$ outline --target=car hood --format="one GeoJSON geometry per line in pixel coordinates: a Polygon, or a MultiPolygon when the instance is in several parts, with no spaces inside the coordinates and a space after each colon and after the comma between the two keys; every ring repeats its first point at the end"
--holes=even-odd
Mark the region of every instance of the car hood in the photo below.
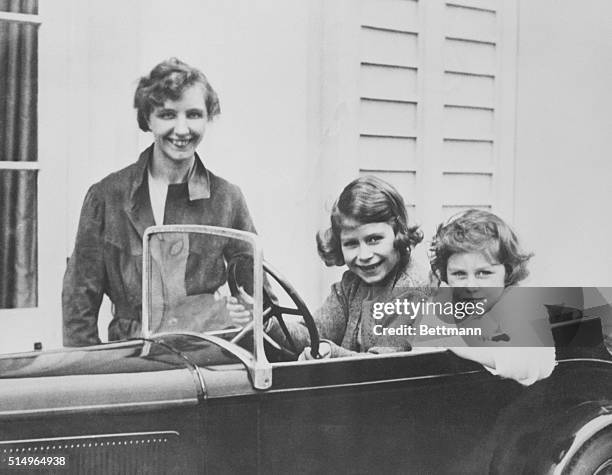
{"type": "Polygon", "coordinates": [[[136,340],[79,348],[61,349],[0,356],[0,420],[34,416],[70,414],[82,411],[140,411],[146,408],[168,409],[173,407],[196,405],[205,399],[206,391],[198,366],[236,365],[239,361],[213,344],[194,337],[176,335],[157,340],[136,340]]]}
{"type": "Polygon", "coordinates": [[[194,365],[203,366],[238,363],[238,359],[213,344],[191,336],[175,335],[153,340],[140,339],[80,348],[66,348],[54,350],[12,354],[0,356],[0,379],[14,378],[132,373],[154,372],[193,367],[194,365]]]}

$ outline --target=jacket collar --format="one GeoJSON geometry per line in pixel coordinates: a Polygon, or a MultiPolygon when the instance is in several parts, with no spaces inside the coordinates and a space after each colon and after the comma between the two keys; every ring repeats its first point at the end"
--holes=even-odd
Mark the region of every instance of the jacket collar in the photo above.
{"type": "MultiPolygon", "coordinates": [[[[189,197],[190,201],[210,198],[210,179],[208,170],[205,168],[197,152],[195,155],[195,165],[190,172],[187,182],[188,182],[189,197]]],[[[132,209],[138,205],[140,193],[144,191],[144,184],[147,180],[147,172],[148,166],[152,157],[154,144],[152,144],[140,154],[139,159],[136,161],[130,193],[130,201],[132,209]]]]}
{"type": "MultiPolygon", "coordinates": [[[[147,227],[154,225],[154,220],[148,193],[148,179],[147,181],[148,166],[152,157],[154,144],[152,144],[140,154],[133,171],[130,189],[128,205],[126,211],[132,223],[138,232],[141,237],[147,227]]],[[[209,199],[211,194],[210,185],[210,175],[208,171],[204,166],[197,152],[195,155],[195,165],[189,174],[187,182],[190,201],[205,199],[209,199]]]]}

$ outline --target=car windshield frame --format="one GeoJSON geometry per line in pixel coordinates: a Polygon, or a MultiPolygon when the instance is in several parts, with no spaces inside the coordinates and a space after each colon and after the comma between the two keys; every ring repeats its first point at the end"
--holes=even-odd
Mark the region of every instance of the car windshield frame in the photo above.
{"type": "Polygon", "coordinates": [[[235,229],[204,225],[160,225],[148,227],[143,234],[142,291],[142,300],[141,325],[143,338],[147,340],[159,339],[169,335],[183,334],[197,337],[215,344],[235,355],[245,365],[253,383],[255,389],[268,389],[272,383],[272,368],[265,354],[263,340],[264,336],[263,323],[263,252],[259,237],[253,233],[235,229]],[[223,237],[240,240],[250,245],[253,253],[253,304],[252,311],[253,321],[246,326],[252,327],[253,349],[253,354],[234,343],[223,338],[218,334],[228,331],[195,332],[189,331],[153,332],[150,327],[152,303],[151,278],[152,268],[152,259],[150,241],[152,236],[159,234],[170,234],[168,233],[201,234],[223,237]]]}

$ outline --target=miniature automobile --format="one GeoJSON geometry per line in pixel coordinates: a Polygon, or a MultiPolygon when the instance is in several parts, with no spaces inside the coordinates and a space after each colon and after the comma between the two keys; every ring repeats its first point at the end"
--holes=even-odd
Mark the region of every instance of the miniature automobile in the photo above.
{"type": "MultiPolygon", "coordinates": [[[[263,332],[266,320],[303,317],[315,352],[320,340],[311,313],[290,284],[264,263],[257,236],[240,231],[206,226],[161,226],[148,229],[143,238],[143,299],[142,338],[87,347],[0,356],[0,472],[5,473],[151,473],[440,473],[505,473],[596,474],[612,473],[612,360],[601,344],[583,341],[576,348],[564,347],[553,375],[528,387],[490,374],[480,366],[442,349],[417,349],[400,353],[302,361],[263,332]],[[172,315],[172,301],[190,298],[172,279],[185,256],[196,256],[200,239],[212,239],[222,247],[232,240],[249,249],[246,266],[229,265],[229,291],[246,290],[252,298],[253,322],[244,328],[180,328],[180,318],[172,315]],[[267,280],[278,285],[288,295],[272,298],[265,290],[267,280]],[[172,332],[164,321],[179,325],[172,332]]],[[[579,325],[593,326],[601,338],[598,319],[586,319],[579,325]]]]}

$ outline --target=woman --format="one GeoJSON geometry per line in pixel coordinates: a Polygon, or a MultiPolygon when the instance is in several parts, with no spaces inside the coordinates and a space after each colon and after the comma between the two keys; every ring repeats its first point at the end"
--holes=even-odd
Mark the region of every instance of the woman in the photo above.
{"type": "MultiPolygon", "coordinates": [[[[155,66],[148,76],[141,78],[135,92],[134,104],[140,129],[153,135],[153,144],[142,152],[135,163],[108,176],[90,188],[83,203],[75,246],[63,281],[64,346],[82,346],[100,343],[97,325],[99,307],[105,293],[113,303],[113,317],[108,330],[109,341],[140,336],[142,236],[146,227],[158,224],[206,224],[255,232],[244,198],[239,188],[207,170],[196,152],[196,148],[203,138],[208,124],[221,111],[216,93],[202,72],[173,57],[155,66]]],[[[197,268],[187,265],[183,282],[188,296],[204,296],[208,306],[214,305],[227,311],[217,322],[217,326],[241,325],[250,319],[249,314],[234,298],[220,299],[213,297],[226,278],[224,261],[245,250],[238,244],[229,242],[223,248],[200,246],[197,268]]],[[[182,302],[185,307],[196,307],[189,302],[182,302]]]]}
{"type": "MultiPolygon", "coordinates": [[[[344,274],[340,282],[333,284],[330,294],[314,317],[321,337],[320,355],[333,357],[346,356],[361,352],[372,353],[410,349],[409,337],[384,334],[382,329],[413,323],[409,318],[391,314],[379,320],[373,317],[373,304],[383,302],[390,302],[397,299],[418,301],[428,297],[425,288],[428,284],[425,271],[421,270],[411,258],[411,250],[424,238],[417,226],[410,226],[404,202],[398,191],[388,183],[374,176],[366,176],[357,179],[347,185],[334,205],[330,217],[331,227],[316,236],[319,255],[328,266],[347,266],[348,270],[344,274]]],[[[290,321],[289,330],[303,359],[311,359],[308,334],[301,322],[290,321]]],[[[285,339],[272,320],[268,330],[276,338],[285,339]]]]}

